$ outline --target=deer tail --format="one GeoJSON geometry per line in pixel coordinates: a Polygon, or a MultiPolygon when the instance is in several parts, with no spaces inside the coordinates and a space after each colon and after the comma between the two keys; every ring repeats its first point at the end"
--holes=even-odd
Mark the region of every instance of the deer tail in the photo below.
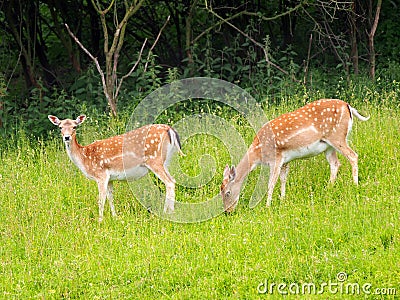
{"type": "Polygon", "coordinates": [[[182,152],[181,148],[181,144],[179,136],[177,132],[172,128],[171,127],[168,131],[168,132],[170,139],[172,145],[177,148],[178,151],[181,156],[187,156],[182,152]]]}
{"type": "Polygon", "coordinates": [[[350,106],[349,107],[351,114],[352,115],[353,115],[358,118],[358,119],[362,121],[366,121],[370,119],[370,116],[366,117],[362,116],[356,109],[350,106]]]}

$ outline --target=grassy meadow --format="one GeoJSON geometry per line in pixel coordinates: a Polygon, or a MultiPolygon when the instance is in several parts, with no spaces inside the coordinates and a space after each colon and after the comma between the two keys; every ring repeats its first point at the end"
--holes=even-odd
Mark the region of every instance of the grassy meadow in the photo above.
{"type": "MultiPolygon", "coordinates": [[[[329,166],[323,155],[311,159],[292,162],[285,200],[279,200],[279,184],[276,188],[271,208],[267,208],[264,200],[253,209],[249,209],[249,200],[259,169],[250,174],[235,212],[229,215],[222,214],[203,222],[186,224],[168,221],[148,212],[133,196],[128,184],[123,182],[115,184],[115,204],[119,216],[113,220],[106,204],[104,222],[98,223],[97,188],[95,183],[85,178],[68,158],[57,129],[47,141],[32,140],[20,133],[14,140],[3,142],[0,169],[0,298],[9,299],[222,299],[251,299],[278,298],[283,294],[329,299],[368,297],[372,299],[394,298],[400,294],[400,168],[399,109],[360,103],[354,106],[362,113],[372,117],[367,123],[355,119],[349,145],[359,154],[359,169],[360,183],[357,188],[352,182],[350,163],[342,156],[338,156],[342,164],[335,186],[328,188],[329,166]]],[[[177,187],[177,200],[193,202],[218,194],[224,165],[230,163],[228,152],[215,138],[198,135],[184,141],[183,150],[187,155],[172,161],[179,164],[181,171],[193,176],[210,165],[216,171],[208,183],[199,188],[177,187]]],[[[90,123],[78,127],[78,139],[83,145],[93,141],[100,130],[90,123]]],[[[299,106],[289,104],[265,110],[269,119],[299,106]]],[[[253,133],[242,129],[247,146],[251,141],[253,133]]],[[[172,166],[171,173],[178,178],[177,169],[172,166]]]]}

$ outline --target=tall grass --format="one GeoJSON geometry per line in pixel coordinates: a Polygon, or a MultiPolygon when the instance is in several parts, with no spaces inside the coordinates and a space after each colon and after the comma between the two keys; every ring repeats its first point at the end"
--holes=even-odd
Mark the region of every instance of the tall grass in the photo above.
{"type": "MultiPolygon", "coordinates": [[[[351,137],[351,145],[359,153],[360,185],[356,187],[352,184],[350,165],[343,157],[338,179],[334,187],[327,187],[329,167],[323,156],[291,163],[286,199],[280,200],[276,190],[271,208],[265,208],[265,200],[253,209],[247,207],[257,175],[257,170],[250,174],[236,210],[231,216],[223,214],[204,222],[189,224],[174,223],[150,214],[138,201],[134,200],[127,183],[118,183],[115,187],[115,202],[119,217],[113,220],[107,209],[103,223],[97,221],[97,188],[95,183],[86,179],[68,159],[59,136],[44,142],[21,136],[11,145],[2,147],[0,170],[0,298],[42,298],[47,299],[70,298],[101,299],[254,299],[280,296],[280,292],[296,292],[301,297],[303,284],[314,283],[318,289],[328,283],[338,284],[314,297],[337,299],[353,296],[338,289],[341,283],[337,277],[343,271],[348,277],[342,284],[371,285],[370,293],[378,293],[377,288],[386,288],[385,293],[400,293],[400,230],[400,171],[398,167],[400,142],[399,137],[399,111],[365,104],[356,108],[372,116],[368,122],[355,121],[351,137]]],[[[178,187],[177,201],[194,201],[218,193],[223,167],[228,161],[227,150],[216,139],[198,136],[183,142],[183,149],[188,156],[178,159],[181,168],[170,170],[182,170],[190,176],[198,174],[201,168],[197,160],[210,148],[215,160],[216,173],[207,186],[198,189],[178,187]]],[[[295,105],[286,105],[277,110],[267,109],[268,117],[294,109],[295,105]]],[[[374,294],[373,298],[384,298],[374,294]]]]}

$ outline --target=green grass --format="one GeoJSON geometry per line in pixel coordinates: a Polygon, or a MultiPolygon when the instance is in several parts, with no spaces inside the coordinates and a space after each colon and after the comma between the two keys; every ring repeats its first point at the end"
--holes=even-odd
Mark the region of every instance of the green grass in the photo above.
{"type": "MultiPolygon", "coordinates": [[[[355,121],[351,137],[351,145],[359,155],[360,184],[357,188],[352,182],[350,164],[340,155],[342,165],[335,187],[327,187],[329,167],[323,156],[291,163],[286,199],[280,201],[277,187],[271,208],[265,208],[265,200],[253,209],[247,207],[259,170],[250,174],[236,211],[230,215],[220,215],[207,221],[190,224],[174,223],[151,214],[137,201],[126,183],[117,183],[115,189],[115,202],[119,217],[113,220],[107,207],[103,223],[98,223],[96,183],[86,179],[68,159],[59,136],[45,143],[33,141],[21,136],[16,146],[3,147],[0,168],[0,299],[71,298],[98,299],[261,299],[280,296],[277,284],[287,284],[286,291],[308,283],[312,283],[319,287],[325,283],[338,283],[337,274],[344,271],[348,277],[344,284],[371,285],[371,293],[377,288],[395,288],[400,295],[400,188],[400,170],[398,166],[400,148],[398,111],[370,106],[356,106],[359,110],[372,116],[368,122],[355,121]],[[257,290],[274,283],[273,294],[260,294],[257,290]]],[[[218,193],[223,166],[229,162],[228,151],[214,138],[198,135],[182,143],[187,157],[177,158],[181,170],[191,176],[201,173],[202,167],[198,160],[208,153],[215,158],[213,162],[206,158],[202,161],[215,167],[216,172],[211,180],[197,188],[178,187],[176,200],[191,202],[201,201],[218,193]]],[[[313,297],[324,299],[354,298],[341,292],[333,293],[326,288],[324,293],[313,297]]],[[[252,134],[245,132],[246,145],[250,143],[252,134]]],[[[294,107],[281,107],[279,113],[294,107]]],[[[374,294],[373,299],[386,298],[374,294]]],[[[278,111],[268,111],[276,117],[278,111]]]]}

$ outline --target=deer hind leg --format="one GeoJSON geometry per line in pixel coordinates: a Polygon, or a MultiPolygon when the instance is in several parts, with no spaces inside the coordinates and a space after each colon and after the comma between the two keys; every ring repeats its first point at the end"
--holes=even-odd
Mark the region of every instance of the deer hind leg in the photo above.
{"type": "Polygon", "coordinates": [[[110,208],[112,216],[115,217],[116,217],[117,214],[116,213],[113,201],[113,184],[111,181],[108,183],[107,190],[107,196],[109,203],[110,208]]]}
{"type": "Polygon", "coordinates": [[[352,174],[353,180],[355,184],[358,184],[358,155],[348,146],[346,141],[340,144],[333,144],[336,150],[337,150],[348,159],[351,165],[352,169],[352,174]]]}
{"type": "Polygon", "coordinates": [[[286,162],[286,164],[283,164],[283,165],[280,172],[281,191],[281,198],[284,198],[286,193],[286,184],[289,171],[289,166],[286,162]]]}
{"type": "Polygon", "coordinates": [[[167,213],[171,213],[174,211],[175,197],[175,181],[166,168],[163,163],[159,162],[153,162],[147,164],[147,167],[165,184],[166,188],[166,197],[164,207],[164,212],[167,213]]]}
{"type": "Polygon", "coordinates": [[[335,181],[336,180],[338,171],[340,166],[340,162],[337,156],[337,153],[335,149],[333,148],[329,148],[325,153],[326,158],[330,166],[330,181],[329,179],[330,184],[333,184],[335,181]]]}

